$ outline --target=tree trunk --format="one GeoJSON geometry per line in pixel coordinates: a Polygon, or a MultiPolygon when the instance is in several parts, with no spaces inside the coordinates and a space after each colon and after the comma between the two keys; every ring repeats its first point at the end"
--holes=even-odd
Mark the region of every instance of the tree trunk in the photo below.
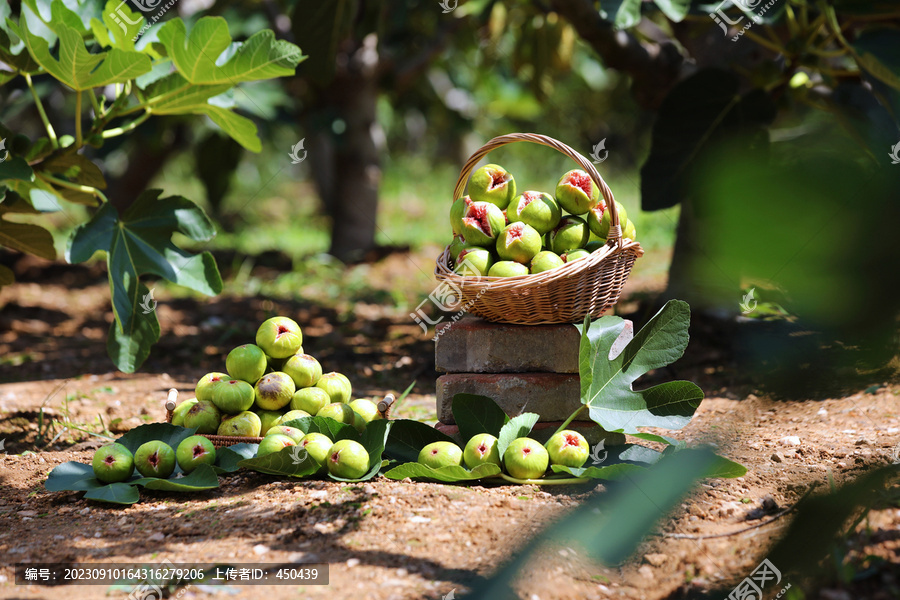
{"type": "Polygon", "coordinates": [[[330,253],[344,262],[360,260],[366,252],[375,247],[375,237],[379,186],[381,177],[379,149],[374,134],[377,130],[376,109],[378,95],[377,78],[377,39],[374,34],[366,37],[353,51],[345,54],[346,60],[340,60],[335,78],[317,94],[315,105],[307,114],[306,123],[313,143],[307,145],[315,182],[327,214],[332,218],[332,229],[330,253]]]}

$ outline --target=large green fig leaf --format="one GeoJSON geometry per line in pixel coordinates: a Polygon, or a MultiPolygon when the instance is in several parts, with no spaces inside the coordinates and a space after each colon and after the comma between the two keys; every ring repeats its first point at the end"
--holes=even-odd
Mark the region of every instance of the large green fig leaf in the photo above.
{"type": "Polygon", "coordinates": [[[207,241],[215,235],[215,228],[200,207],[180,196],[160,198],[161,190],[148,190],[140,195],[121,217],[110,203],[102,206],[89,222],[76,228],[70,238],[67,250],[67,260],[72,264],[87,261],[98,249],[106,252],[115,323],[109,338],[108,345],[117,367],[126,372],[131,372],[141,364],[138,353],[150,350],[141,343],[159,337],[155,311],[146,311],[148,292],[138,278],[144,274],[153,274],[208,295],[215,295],[222,290],[222,279],[210,252],[194,255],[175,246],[170,239],[176,231],[195,241],[207,241]]]}
{"type": "Polygon", "coordinates": [[[148,489],[154,490],[176,492],[187,492],[214,489],[219,486],[217,473],[210,465],[200,465],[190,473],[179,477],[172,477],[165,479],[153,477],[144,477],[127,483],[133,485],[139,485],[148,489]]]}
{"type": "Polygon", "coordinates": [[[650,320],[618,354],[613,353],[613,344],[625,328],[625,321],[618,317],[606,316],[590,324],[587,319],[581,329],[582,334],[579,361],[582,400],[589,408],[591,419],[609,432],[637,433],[639,427],[657,427],[669,429],[679,429],[688,423],[703,397],[703,392],[695,384],[685,381],[668,382],[639,391],[632,390],[634,381],[649,371],[669,365],[682,356],[687,345],[690,316],[689,306],[683,301],[671,300],[650,320]]]}
{"type": "Polygon", "coordinates": [[[452,400],[452,413],[459,428],[460,436],[463,442],[467,442],[473,436],[482,433],[488,433],[497,437],[502,427],[508,422],[509,418],[501,408],[489,398],[482,396],[470,394],[456,394],[452,400]]]}
{"type": "Polygon", "coordinates": [[[237,466],[248,468],[255,471],[267,474],[302,478],[314,474],[319,471],[321,466],[304,450],[298,446],[289,446],[276,453],[272,453],[261,457],[255,457],[239,461],[237,466]]]}
{"type": "Polygon", "coordinates": [[[420,451],[428,444],[439,441],[455,443],[453,439],[433,427],[417,421],[402,419],[393,420],[385,450],[385,455],[392,459],[402,463],[409,462],[416,462],[420,451]]]}
{"type": "Polygon", "coordinates": [[[127,483],[113,483],[88,490],[83,498],[110,503],[128,505],[136,503],[140,497],[138,489],[134,486],[127,483]]]}
{"type": "MultiPolygon", "coordinates": [[[[142,53],[114,48],[106,52],[92,54],[87,51],[82,34],[61,16],[67,11],[60,0],[55,0],[51,7],[53,16],[50,21],[45,23],[59,38],[58,58],[54,55],[47,40],[32,31],[26,19],[22,21],[20,30],[15,32],[21,36],[33,58],[51,75],[74,90],[81,91],[113,83],[123,83],[149,71],[151,67],[151,58],[142,53]]],[[[23,13],[31,10],[23,6],[23,13]]]]}
{"type": "Polygon", "coordinates": [[[416,462],[410,462],[395,467],[384,474],[386,478],[394,480],[401,480],[405,478],[421,479],[451,483],[463,481],[471,481],[499,475],[501,471],[500,466],[493,464],[482,464],[471,470],[465,468],[461,466],[448,466],[435,469],[416,462]]]}
{"type": "Polygon", "coordinates": [[[226,83],[232,86],[244,81],[258,80],[293,75],[296,67],[304,57],[298,47],[285,41],[276,40],[272,31],[266,30],[255,33],[245,43],[233,45],[226,21],[223,17],[203,17],[195,24],[189,35],[183,21],[179,19],[170,20],[159,30],[158,37],[181,75],[189,82],[195,84],[219,84],[226,83]],[[216,63],[227,49],[231,55],[220,67],[216,63]]]}

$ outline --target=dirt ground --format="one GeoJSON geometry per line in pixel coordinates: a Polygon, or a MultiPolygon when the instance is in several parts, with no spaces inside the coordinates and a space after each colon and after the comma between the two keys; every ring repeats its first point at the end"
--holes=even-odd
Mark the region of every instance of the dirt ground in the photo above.
{"type": "MultiPolygon", "coordinates": [[[[165,391],[174,386],[185,398],[201,374],[222,368],[227,350],[252,338],[256,325],[271,312],[290,314],[304,327],[305,347],[328,368],[350,374],[358,396],[377,396],[418,382],[395,416],[425,420],[434,418],[433,342],[407,316],[361,302],[349,317],[315,304],[224,296],[212,299],[159,298],[158,312],[165,334],[139,375],[116,373],[104,352],[110,314],[104,269],[28,263],[16,270],[20,283],[0,291],[0,435],[5,442],[0,467],[0,598],[81,598],[128,597],[128,591],[89,586],[46,587],[13,585],[14,562],[262,562],[272,564],[329,563],[328,586],[189,588],[178,597],[433,599],[461,596],[478,581],[489,576],[539,530],[588,497],[606,492],[604,485],[541,489],[530,486],[463,486],[388,481],[381,477],[357,486],[328,481],[295,481],[245,471],[223,476],[220,489],[188,495],[141,490],[141,502],[124,508],[83,500],[80,493],[45,491],[43,484],[51,468],[70,460],[86,462],[103,440],[78,430],[121,432],[142,423],[163,420],[165,391]]],[[[677,365],[674,375],[695,381],[708,393],[692,422],[676,436],[690,443],[714,443],[720,453],[750,468],[743,478],[705,481],[664,524],[664,533],[699,536],[739,530],[794,503],[815,483],[841,485],[874,466],[900,460],[900,384],[873,380],[837,398],[777,400],[741,381],[719,349],[700,340],[677,365]]],[[[584,560],[583,549],[564,546],[547,548],[515,582],[520,597],[531,599],[652,599],[704,597],[712,590],[730,590],[765,557],[764,551],[790,523],[791,515],[738,535],[709,539],[648,537],[632,561],[611,569],[584,560]]],[[[873,510],[865,526],[847,540],[848,552],[900,563],[900,507],[873,510]]],[[[827,584],[806,597],[831,600],[898,598],[897,570],[885,568],[845,584],[827,584]]],[[[767,589],[764,598],[774,598],[778,589],[767,589]]]]}

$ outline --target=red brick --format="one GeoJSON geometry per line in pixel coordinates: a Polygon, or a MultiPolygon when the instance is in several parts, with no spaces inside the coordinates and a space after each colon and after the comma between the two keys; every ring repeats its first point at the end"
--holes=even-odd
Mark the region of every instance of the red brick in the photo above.
{"type": "Polygon", "coordinates": [[[478,394],[492,399],[509,415],[514,416],[523,412],[533,412],[541,415],[541,421],[559,421],[567,419],[581,404],[579,375],[547,373],[515,373],[493,374],[463,373],[443,375],[437,379],[436,399],[438,420],[443,423],[451,424],[455,422],[451,410],[453,396],[460,393],[478,394]]]}
{"type": "Polygon", "coordinates": [[[443,323],[436,326],[435,362],[437,371],[448,373],[503,373],[516,372],[577,373],[580,334],[572,324],[544,325],[517,325],[488,322],[477,317],[467,316],[454,323],[443,323]]]}

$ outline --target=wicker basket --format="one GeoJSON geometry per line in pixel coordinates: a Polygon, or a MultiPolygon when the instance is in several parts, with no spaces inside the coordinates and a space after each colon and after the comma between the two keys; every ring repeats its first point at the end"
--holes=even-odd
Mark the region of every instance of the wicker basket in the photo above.
{"type": "MultiPolygon", "coordinates": [[[[263,437],[226,436],[214,434],[201,434],[212,442],[214,447],[219,448],[233,445],[243,443],[257,444],[262,441],[263,437]]],[[[176,389],[172,388],[168,390],[167,398],[165,402],[166,414],[166,422],[171,424],[173,416],[173,412],[177,404],[177,397],[178,393],[176,389]]],[[[378,409],[382,418],[386,419],[390,419],[390,412],[395,399],[394,394],[387,394],[384,399],[377,404],[378,409]]]]}
{"type": "Polygon", "coordinates": [[[570,147],[548,136],[529,133],[514,133],[493,138],[470,157],[462,169],[451,201],[463,196],[468,179],[478,162],[491,151],[510,143],[525,141],[550,147],[569,157],[588,173],[598,186],[611,214],[611,224],[606,245],[584,258],[541,273],[510,277],[462,276],[454,274],[449,245],[438,258],[434,273],[441,286],[449,289],[441,290],[441,297],[459,299],[457,306],[489,321],[522,324],[572,323],[582,321],[587,314],[596,319],[616,303],[636,259],[644,254],[638,242],[620,237],[622,230],[611,191],[590,161],[570,147]]]}

